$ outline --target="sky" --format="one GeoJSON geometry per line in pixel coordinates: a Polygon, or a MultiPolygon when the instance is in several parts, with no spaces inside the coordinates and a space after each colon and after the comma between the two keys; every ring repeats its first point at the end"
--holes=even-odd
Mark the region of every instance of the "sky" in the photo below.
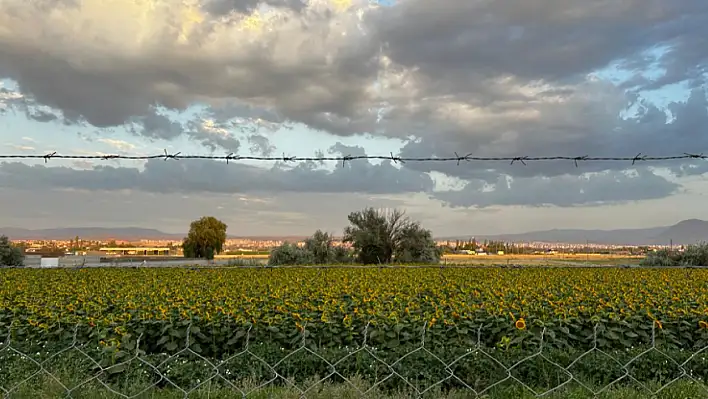
{"type": "MultiPolygon", "coordinates": [[[[0,155],[144,155],[169,154],[309,157],[394,154],[403,157],[448,157],[469,154],[487,157],[558,156],[632,157],[639,153],[658,156],[708,153],[708,2],[702,0],[166,0],[2,0],[0,12],[0,155]]],[[[190,221],[208,214],[224,220],[231,235],[305,235],[320,229],[340,234],[349,213],[366,207],[402,209],[437,236],[511,233],[558,228],[614,229],[669,225],[688,218],[708,219],[708,161],[700,159],[653,162],[526,162],[428,162],[354,161],[342,163],[186,160],[35,160],[5,158],[0,165],[0,226],[29,228],[84,227],[147,227],[173,233],[187,232],[190,221]]]]}

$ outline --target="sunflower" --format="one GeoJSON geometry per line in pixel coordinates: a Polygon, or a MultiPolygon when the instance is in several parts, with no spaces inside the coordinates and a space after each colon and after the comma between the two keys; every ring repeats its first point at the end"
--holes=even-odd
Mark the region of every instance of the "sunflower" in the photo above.
{"type": "Polygon", "coordinates": [[[526,327],[526,323],[524,319],[523,318],[519,318],[514,324],[516,328],[520,330],[524,330],[526,327]]]}

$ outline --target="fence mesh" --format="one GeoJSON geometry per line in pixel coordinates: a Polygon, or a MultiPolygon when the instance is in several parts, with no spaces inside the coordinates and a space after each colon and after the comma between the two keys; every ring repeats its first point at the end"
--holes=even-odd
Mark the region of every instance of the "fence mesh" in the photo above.
{"type": "Polygon", "coordinates": [[[249,397],[269,387],[286,388],[300,397],[308,397],[326,382],[341,383],[361,397],[374,397],[384,389],[404,389],[412,397],[436,397],[443,390],[452,388],[466,393],[468,397],[483,397],[498,388],[515,388],[537,397],[544,397],[572,386],[595,397],[620,386],[632,385],[653,397],[679,381],[690,382],[708,398],[706,350],[708,345],[688,351],[683,349],[665,349],[657,337],[657,323],[653,323],[647,347],[618,350],[603,349],[599,343],[598,326],[593,331],[592,343],[588,348],[559,350],[546,345],[547,332],[544,327],[537,337],[535,348],[510,355],[501,346],[485,348],[482,328],[471,333],[473,345],[453,351],[430,347],[427,341],[428,330],[423,327],[419,343],[389,354],[368,343],[371,333],[367,324],[361,344],[344,350],[335,357],[312,344],[318,341],[303,327],[291,350],[264,351],[261,343],[251,342],[247,332],[242,350],[217,359],[204,357],[192,336],[200,330],[189,323],[181,345],[171,353],[151,354],[142,349],[141,335],[131,344],[120,348],[106,344],[100,336],[82,341],[77,334],[79,327],[67,332],[68,342],[59,348],[48,343],[13,339],[10,333],[0,347],[0,391],[4,398],[13,398],[42,379],[47,380],[66,398],[77,398],[84,390],[100,388],[114,397],[135,398],[157,389],[168,389],[186,398],[197,392],[225,389],[237,397],[249,397]],[[142,383],[130,385],[131,378],[138,378],[142,383]],[[368,373],[363,385],[360,376],[368,373]],[[604,376],[592,375],[604,370],[604,376]]]}

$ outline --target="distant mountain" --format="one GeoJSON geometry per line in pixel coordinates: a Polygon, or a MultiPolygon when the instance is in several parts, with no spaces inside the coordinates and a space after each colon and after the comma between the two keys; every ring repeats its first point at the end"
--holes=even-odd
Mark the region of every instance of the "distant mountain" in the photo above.
{"type": "MultiPolygon", "coordinates": [[[[163,240],[182,240],[186,235],[186,233],[166,233],[156,229],[151,229],[132,227],[122,228],[80,227],[64,228],[42,229],[36,229],[36,230],[11,227],[0,227],[0,235],[5,235],[14,240],[29,240],[33,239],[46,240],[69,240],[78,236],[83,239],[108,240],[138,240],[142,239],[163,240]]],[[[237,236],[229,235],[228,238],[237,238],[263,240],[284,241],[290,241],[295,242],[303,240],[307,236],[237,236]]]]}
{"type": "MultiPolygon", "coordinates": [[[[596,230],[566,229],[557,229],[514,234],[488,235],[480,235],[472,236],[479,240],[497,240],[511,242],[558,242],[583,244],[587,242],[598,244],[653,245],[685,244],[692,244],[708,240],[708,221],[691,219],[682,221],[672,226],[657,227],[640,229],[596,230]]],[[[442,239],[465,240],[471,236],[443,237],[442,239]]]]}
{"type": "MultiPolygon", "coordinates": [[[[672,242],[676,245],[685,244],[691,244],[703,241],[708,242],[708,221],[691,219],[682,221],[672,226],[658,227],[639,229],[597,230],[565,229],[557,229],[514,234],[441,237],[437,238],[443,240],[466,240],[474,236],[477,240],[498,240],[510,242],[559,242],[583,244],[587,242],[598,244],[655,245],[667,245],[672,242]]],[[[77,236],[84,239],[111,240],[130,240],[149,239],[180,240],[186,235],[182,233],[178,234],[166,233],[155,229],[135,228],[131,227],[122,228],[78,227],[33,230],[18,228],[0,228],[0,235],[5,235],[14,240],[33,239],[62,240],[72,239],[77,236]]],[[[304,236],[229,236],[229,238],[282,241],[298,241],[304,239],[304,236]]]]}
{"type": "Polygon", "coordinates": [[[0,235],[5,235],[14,240],[44,239],[47,240],[67,240],[72,239],[77,236],[84,239],[108,240],[112,239],[119,240],[158,239],[180,239],[185,236],[182,234],[172,234],[163,232],[155,229],[135,228],[131,227],[125,228],[76,227],[70,228],[64,228],[42,229],[35,230],[9,227],[4,228],[0,227],[0,235]]]}

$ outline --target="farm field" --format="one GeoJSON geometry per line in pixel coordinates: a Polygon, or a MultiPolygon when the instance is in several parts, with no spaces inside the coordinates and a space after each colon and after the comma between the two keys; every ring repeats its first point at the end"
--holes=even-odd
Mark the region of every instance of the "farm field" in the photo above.
{"type": "MultiPolygon", "coordinates": [[[[603,265],[629,265],[638,264],[644,256],[635,256],[604,254],[570,254],[558,253],[560,254],[538,255],[506,254],[502,255],[483,255],[447,254],[442,257],[441,263],[446,264],[483,265],[501,265],[505,264],[532,265],[575,265],[580,264],[603,265]]],[[[215,259],[220,260],[236,259],[261,261],[265,263],[268,259],[268,255],[255,255],[246,254],[242,255],[217,255],[215,259]]]]}
{"type": "MultiPolygon", "coordinates": [[[[37,361],[55,361],[58,374],[68,363],[85,361],[83,353],[90,353],[108,367],[128,358],[140,346],[143,361],[155,365],[144,374],[136,374],[124,365],[106,381],[124,388],[140,380],[142,385],[132,387],[129,396],[160,382],[144,377],[156,369],[179,386],[193,386],[209,377],[210,367],[199,359],[224,359],[247,350],[249,354],[232,360],[218,372],[237,385],[249,378],[271,382],[274,364],[280,375],[298,376],[312,382],[331,372],[323,357],[336,364],[337,371],[348,378],[361,375],[369,386],[375,385],[385,391],[412,387],[395,378],[385,379],[393,366],[401,376],[410,375],[422,387],[438,384],[440,389],[485,389],[512,372],[542,393],[562,384],[570,366],[575,379],[595,388],[606,386],[630,369],[633,377],[656,390],[689,369],[695,378],[708,378],[708,358],[690,356],[708,345],[708,269],[636,269],[575,267],[510,269],[469,268],[385,269],[362,268],[332,269],[186,269],[182,268],[92,269],[0,269],[0,343],[6,337],[25,353],[38,353],[37,361]],[[53,359],[53,352],[79,342],[96,345],[70,357],[53,359]],[[470,352],[470,348],[485,348],[499,363],[490,362],[488,355],[470,352]],[[688,362],[684,370],[665,360],[667,352],[677,362],[688,362]],[[352,352],[365,341],[373,352],[352,352]],[[543,335],[544,358],[533,358],[538,349],[543,335]],[[646,351],[652,343],[661,346],[664,354],[646,351]],[[595,345],[605,351],[597,358],[590,352],[595,345]],[[317,357],[301,350],[302,344],[317,351],[317,357]],[[460,380],[444,380],[451,369],[460,380]],[[419,350],[422,340],[434,356],[419,350]],[[186,347],[201,358],[182,354],[186,347]],[[168,355],[183,356],[170,364],[168,355]],[[526,358],[524,367],[513,364],[526,358]],[[465,362],[457,362],[462,355],[470,358],[465,362]],[[608,353],[617,360],[609,365],[608,353]]],[[[0,363],[17,375],[4,376],[0,368],[0,387],[12,385],[5,380],[25,381],[33,367],[0,347],[0,363]]],[[[489,397],[518,398],[524,393],[511,383],[489,397]]],[[[91,377],[92,368],[84,374],[67,373],[79,383],[91,377]]],[[[444,397],[433,390],[430,397],[444,397]]]]}
{"type": "MultiPolygon", "coordinates": [[[[555,328],[584,329],[598,321],[628,329],[626,323],[642,323],[649,327],[654,319],[669,325],[680,321],[694,333],[702,333],[699,324],[708,322],[708,270],[610,269],[573,268],[500,270],[496,269],[403,269],[389,270],[367,269],[156,269],[135,269],[26,270],[18,269],[0,271],[0,320],[21,319],[33,325],[47,326],[55,322],[134,325],[143,321],[182,319],[196,319],[205,324],[223,322],[263,326],[288,324],[294,331],[306,323],[314,329],[335,326],[341,331],[350,331],[352,340],[365,324],[419,326],[426,322],[430,325],[475,327],[484,324],[495,325],[497,335],[514,334],[516,321],[522,318],[527,326],[546,324],[555,328]]],[[[630,334],[625,340],[637,339],[630,334]]]]}

